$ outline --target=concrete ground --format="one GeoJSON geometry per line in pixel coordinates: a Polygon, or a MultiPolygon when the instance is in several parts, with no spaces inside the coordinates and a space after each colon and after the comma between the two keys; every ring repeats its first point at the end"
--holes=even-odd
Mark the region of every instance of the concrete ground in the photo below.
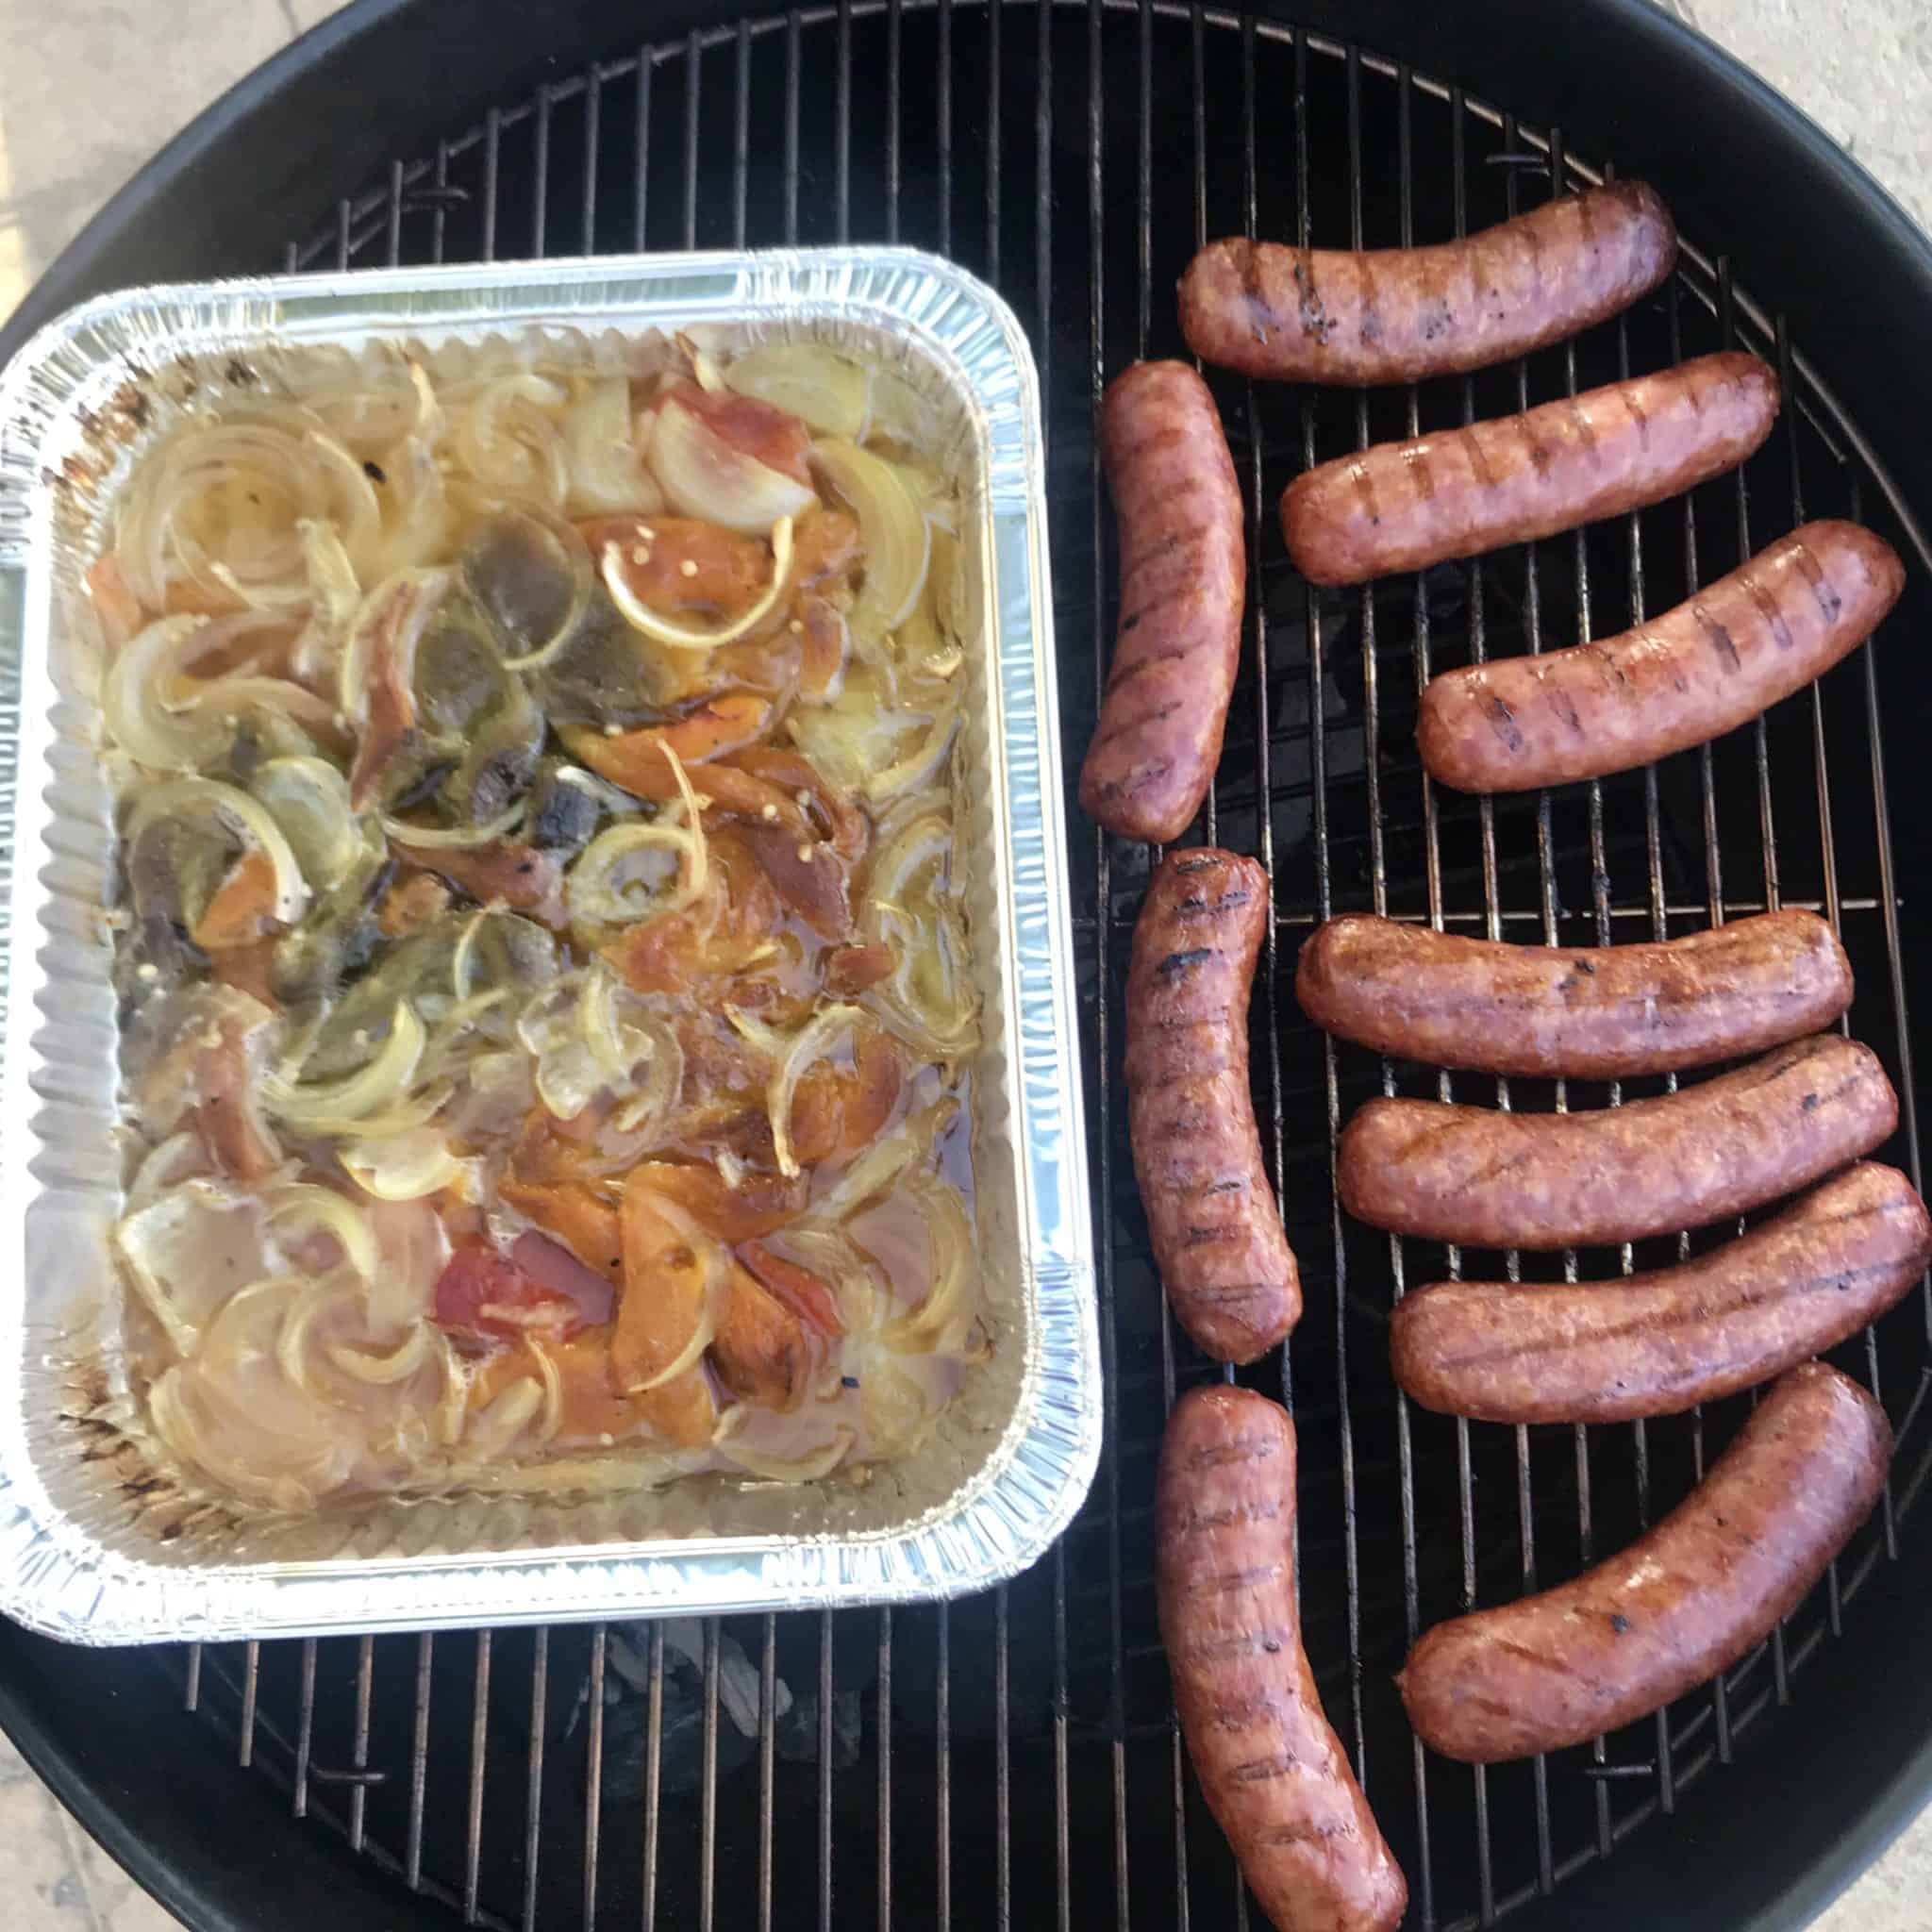
{"type": "MultiPolygon", "coordinates": [[[[333,0],[173,0],[143,6],[103,0],[0,0],[0,318],[9,312],[39,273],[121,182],[206,104],[295,35],[334,11],[333,0]]],[[[1668,0],[1671,9],[1754,66],[1846,145],[1923,223],[1932,226],[1932,10],[1920,0],[1668,0]]],[[[175,1924],[99,1851],[0,1739],[0,1895],[10,1932],[168,1932],[175,1924]]],[[[1812,1932],[1924,1932],[1932,1920],[1932,1812],[1928,1812],[1814,1927],[1812,1932]]]]}

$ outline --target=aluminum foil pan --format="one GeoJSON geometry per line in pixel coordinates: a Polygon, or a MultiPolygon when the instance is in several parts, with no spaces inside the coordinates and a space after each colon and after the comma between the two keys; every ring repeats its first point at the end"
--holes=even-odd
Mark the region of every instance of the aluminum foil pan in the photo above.
{"type": "Polygon", "coordinates": [[[1098,1456],[1100,1387],[1068,909],[1038,380],[1021,328],[996,293],[943,260],[906,249],[838,249],[470,266],[148,289],[99,299],[47,327],[0,376],[0,939],[7,952],[0,1070],[0,1610],[56,1637],[94,1643],[830,1606],[960,1595],[1017,1573],[1043,1553],[1083,1499],[1098,1456]],[[702,1479],[594,1498],[475,1493],[431,1501],[363,1499],[298,1522],[245,1515],[159,1465],[128,1393],[107,1235],[119,1210],[124,1160],[104,901],[112,885],[112,808],[96,753],[99,643],[80,583],[130,465],[184,410],[339,375],[345,357],[474,369],[480,359],[623,368],[641,340],[673,329],[713,331],[721,343],[810,337],[846,345],[898,372],[930,406],[939,453],[962,488],[966,554],[978,557],[983,617],[960,739],[956,857],[981,975],[987,1041],[973,1080],[976,1218],[991,1353],[923,1447],[861,1482],[780,1488],[702,1479]]]}

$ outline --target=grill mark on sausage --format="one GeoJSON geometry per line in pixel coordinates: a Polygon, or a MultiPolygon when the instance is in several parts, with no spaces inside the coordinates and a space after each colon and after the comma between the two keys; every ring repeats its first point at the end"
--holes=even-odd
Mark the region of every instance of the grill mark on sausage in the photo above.
{"type": "Polygon", "coordinates": [[[1335,325],[1324,306],[1315,281],[1315,253],[1311,250],[1297,251],[1293,271],[1299,318],[1303,331],[1324,348],[1335,325]]]}
{"type": "Polygon", "coordinates": [[[1499,695],[1485,692],[1483,703],[1483,715],[1506,748],[1513,754],[1524,749],[1524,741],[1512,708],[1499,695]]]}
{"type": "Polygon", "coordinates": [[[1795,538],[1790,544],[1790,553],[1794,566],[1808,585],[1822,615],[1827,624],[1836,622],[1842,608],[1842,599],[1809,545],[1795,538]]]}
{"type": "Polygon", "coordinates": [[[1755,566],[1747,565],[1740,574],[1740,583],[1766,623],[1777,650],[1788,653],[1793,646],[1792,634],[1773,592],[1764,585],[1755,566]]]}
{"type": "Polygon", "coordinates": [[[1577,440],[1588,455],[1593,467],[1601,467],[1601,452],[1597,436],[1587,411],[1578,398],[1569,398],[1568,417],[1575,432],[1577,440]]]}
{"type": "Polygon", "coordinates": [[[1497,478],[1489,461],[1483,440],[1476,425],[1466,425],[1457,432],[1457,440],[1466,452],[1471,469],[1483,491],[1491,491],[1496,488],[1497,478]]]}
{"type": "Polygon", "coordinates": [[[1640,450],[1648,452],[1650,440],[1650,420],[1641,404],[1640,391],[1635,384],[1624,384],[1618,389],[1625,409],[1635,425],[1640,450]]]}
{"type": "Polygon", "coordinates": [[[1373,527],[1380,523],[1379,505],[1372,473],[1366,464],[1356,464],[1353,473],[1354,482],[1362,506],[1363,513],[1373,527]]]}
{"type": "Polygon", "coordinates": [[[1701,602],[1691,604],[1692,616],[1728,671],[1735,672],[1740,668],[1740,656],[1735,642],[1728,629],[1712,615],[1701,602]]]}
{"type": "Polygon", "coordinates": [[[1377,282],[1372,257],[1365,251],[1356,257],[1357,267],[1357,341],[1365,346],[1375,346],[1382,341],[1381,291],[1377,282]]]}

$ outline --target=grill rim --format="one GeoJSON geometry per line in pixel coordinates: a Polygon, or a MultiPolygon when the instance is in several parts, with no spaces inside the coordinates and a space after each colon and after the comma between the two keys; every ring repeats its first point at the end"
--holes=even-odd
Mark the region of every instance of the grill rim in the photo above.
{"type": "MultiPolygon", "coordinates": [[[[1584,0],[1570,34],[1573,71],[1603,71],[1594,64],[1605,58],[1631,58],[1631,46],[1649,51],[1666,71],[1653,73],[1649,90],[1654,106],[1667,99],[1672,88],[1696,78],[1707,92],[1723,92],[1726,97],[1722,106],[1704,99],[1698,103],[1707,123],[1729,113],[1749,119],[1754,113],[1763,124],[1757,132],[1774,146],[1781,140],[1794,144],[1781,157],[1789,167],[1813,177],[1802,185],[1823,205],[1837,195],[1849,196],[1853,207],[1833,208],[1821,207],[1811,224],[1791,224],[1819,233],[1822,221],[1853,219],[1873,232],[1864,238],[1883,254],[1891,249],[1897,258],[1887,264],[1902,278],[1888,307],[1896,311],[1908,281],[1916,284],[1922,296],[1932,290],[1932,251],[1892,203],[1809,123],[1732,62],[1677,25],[1629,0],[1584,0]],[[1592,35],[1613,39],[1621,33],[1629,42],[1619,56],[1607,46],[1592,44],[1592,35]]],[[[1807,1780],[1816,1794],[1847,1801],[1834,1807],[1834,1824],[1823,1833],[1828,1842],[1822,1851],[1814,1847],[1798,1859],[1787,1855],[1783,1862],[1801,1866],[1798,1875],[1758,1890],[1776,1893],[1746,1921],[1734,1917],[1739,1902],[1734,1895],[1724,1901],[1730,1908],[1726,1923],[1796,1924],[1832,1896],[1896,1831],[1918,1807],[1932,1778],[1932,1735],[1928,1735],[1928,1712],[1932,1712],[1932,1685],[1913,1685],[1910,1698],[1903,1694],[1904,1687],[1894,1675],[1885,1686],[1889,1701],[1864,1716],[1893,1720],[1888,1727],[1900,1738],[1899,1755],[1890,1758],[1884,1749],[1870,1754],[1870,1732],[1864,1738],[1870,1758],[1893,1767],[1876,1788],[1876,1797],[1865,1802],[1850,1797],[1854,1779],[1815,1774],[1807,1780]],[[1848,1812],[1857,1822],[1850,1828],[1839,1829],[1837,1818],[1848,1812]],[[1916,1724],[1901,1721],[1907,1707],[1918,1715],[1916,1724]]],[[[100,247],[115,239],[107,232],[123,201],[139,202],[141,190],[152,200],[180,184],[170,173],[207,158],[216,138],[228,133],[240,137],[249,103],[242,97],[260,89],[258,106],[274,106],[279,115],[287,110],[278,93],[283,79],[300,77],[295,69],[308,70],[291,59],[310,44],[305,41],[242,84],[137,178],[50,274],[27,307],[0,338],[0,352],[10,347],[32,320],[28,310],[41,304],[42,312],[64,304],[80,288],[70,282],[70,293],[63,299],[58,288],[48,291],[60,276],[88,273],[90,264],[81,258],[92,242],[95,250],[94,273],[101,273],[100,247]],[[277,75],[286,66],[290,74],[277,75]]],[[[1562,123],[1576,144],[1588,150],[1607,149],[1633,158],[1635,129],[1593,132],[1595,124],[1583,104],[1574,100],[1550,103],[1546,112],[1516,80],[1507,88],[1500,85],[1506,56],[1499,42],[1511,17],[1517,16],[1512,31],[1520,34],[1534,25],[1523,8],[1504,4],[1491,8],[1495,40],[1484,43],[1481,30],[1471,29],[1468,38],[1474,52],[1466,49],[1475,76],[1473,83],[1482,98],[1510,99],[1524,119],[1544,125],[1562,123]]],[[[396,25],[407,18],[419,21],[455,9],[438,5],[436,0],[363,0],[318,35],[335,45],[315,50],[312,58],[318,60],[350,47],[359,34],[396,25]],[[340,38],[331,32],[340,25],[340,38]]],[[[1350,36],[1383,50],[1390,49],[1415,36],[1417,23],[1396,19],[1399,8],[1384,4],[1350,11],[1350,36]]],[[[4,1668],[5,1652],[0,1650],[0,1721],[19,1736],[24,1729],[35,1731],[46,1751],[60,1751],[63,1742],[54,1739],[52,1727],[36,1724],[24,1698],[17,1696],[11,1673],[4,1668]]],[[[1801,1730],[1804,1708],[1832,1710],[1841,1700],[1823,1659],[1813,1665],[1807,1680],[1813,1687],[1787,1721],[1788,1731],[1801,1730]]],[[[1739,1854],[1754,1868],[1768,1866],[1767,1849],[1784,1852],[1791,1838],[1783,1834],[1768,1848],[1769,1835],[1760,1824],[1739,1838],[1739,1854]]],[[[1627,1924],[1633,1902],[1630,1881],[1636,1874],[1631,1853],[1619,1858],[1614,1915],[1601,1922],[1627,1924]]],[[[1660,1889],[1655,1903],[1667,1923],[1683,1914],[1686,1923],[1695,1916],[1690,1907],[1698,1895],[1696,1889],[1679,1886],[1672,1891],[1660,1889]]],[[[145,1868],[151,1847],[145,1843],[125,1850],[111,1841],[108,1847],[141,1878],[174,1903],[175,1885],[158,1886],[145,1868]]],[[[1574,1879],[1563,1888],[1564,1924],[1586,1925],[1599,1923],[1588,1910],[1583,1886],[1574,1879]]],[[[1762,1819],[1738,1782],[1743,1767],[1738,1767],[1727,1784],[1735,1794],[1724,1808],[1727,1817],[1762,1819]]],[[[1415,65],[1446,77],[1458,71],[1453,59],[1439,52],[1415,57],[1415,65]]],[[[1875,1588],[1867,1613],[1879,1609],[1878,1596],[1899,1597],[1913,1578],[1906,1574],[1892,1574],[1889,1591],[1875,1588]]],[[[1798,292],[1795,285],[1757,268],[1747,279],[1759,288],[1777,286],[1781,292],[1798,292]]],[[[1705,1817],[1700,1856],[1717,1866],[1727,1861],[1710,1857],[1715,1826],[1723,1820],[1705,1817]]],[[[252,266],[265,255],[239,261],[232,230],[221,232],[228,267],[252,266]]],[[[336,1875],[336,1910],[340,1912],[341,1882],[348,1870],[367,1875],[368,1865],[344,1854],[343,1870],[336,1875]]],[[[1325,12],[1339,15],[1342,9],[1306,2],[1294,9],[1320,32],[1314,17],[1325,12]]],[[[111,1770],[102,1770],[89,1794],[105,1803],[108,1790],[115,1781],[111,1770]]],[[[258,1917],[211,1917],[202,1912],[196,1922],[220,1925],[261,1923],[258,1917]]],[[[559,8],[572,17],[572,25],[590,26],[595,8],[559,8]]],[[[1853,419],[1882,427],[1894,419],[1853,409],[1853,419]]],[[[1893,399],[1897,421],[1910,422],[1922,415],[1893,399]]],[[[500,90],[521,95],[529,86],[526,73],[521,81],[510,79],[500,90]]],[[[1820,1836],[1815,1810],[1803,1818],[1807,1840],[1820,1836]]],[[[92,1811],[75,1804],[96,1834],[108,1839],[92,1811]]],[[[1736,233],[1742,225],[1729,221],[1720,225],[1707,225],[1707,232],[1736,233]]],[[[1907,500],[1928,501],[1924,491],[1909,486],[1901,492],[1907,500]]],[[[1909,477],[1919,464],[1891,464],[1894,475],[1909,477]]],[[[1520,1923],[1530,1924],[1544,1923],[1533,1907],[1524,1911],[1520,1923]]],[[[373,161],[353,174],[353,179],[370,178],[375,172],[373,161]]],[[[385,1895],[382,1907],[393,1919],[399,1901],[385,1895]]],[[[342,176],[350,178],[357,163],[345,158],[340,164],[342,176]]],[[[179,255],[170,258],[170,274],[185,274],[179,255]]],[[[1641,1842],[1664,1850],[1657,1834],[1645,1833],[1641,1842]]],[[[716,19],[733,16],[735,9],[725,7],[709,9],[716,19]]],[[[133,219],[153,221],[152,208],[136,210],[133,219]]],[[[1840,1726],[1840,1742],[1847,1741],[1854,1725],[1840,1726]]],[[[1886,660],[1896,683],[1896,651],[1886,660]]],[[[1817,342],[1819,334],[1800,327],[1800,336],[1817,342]]],[[[1911,1649],[1895,1646],[1902,1661],[1909,1661],[1911,1649]]],[[[1867,1683],[1864,1701],[1869,1707],[1877,1703],[1867,1683]]],[[[80,1745],[68,1741],[66,1752],[78,1757],[80,1745]]],[[[1905,1574],[1914,1568],[1909,1558],[1895,1568],[1905,1574]]],[[[1828,283],[1833,278],[1813,267],[1820,282],[1828,283]]],[[[287,1900],[279,1897],[278,1904],[287,1924],[287,1900]]],[[[545,26],[553,34],[559,30],[555,17],[545,26]]],[[[653,39],[670,39],[669,25],[653,39]]],[[[108,280],[129,279],[125,274],[108,274],[108,280]]],[[[1918,1572],[1925,1573],[1924,1553],[1921,1553],[1918,1572]]],[[[601,44],[613,44],[615,33],[603,38],[601,44]]],[[[1907,922],[1920,924],[1907,906],[1907,922]]],[[[1843,1661],[1835,1646],[1827,1654],[1843,1661]]],[[[183,1904],[174,1907],[194,1918],[183,1904]]],[[[27,1754],[42,1768],[31,1745],[27,1754]]],[[[841,16],[849,20],[850,8],[841,8],[841,16]]],[[[89,1789],[83,1776],[76,1788],[89,1789]]],[[[1638,1853],[1635,1863],[1641,1863],[1645,1855],[1638,1853]]],[[[61,1779],[54,1777],[57,1789],[61,1789],[61,1779]]],[[[440,1918],[422,1923],[444,1924],[440,1918]]]]}

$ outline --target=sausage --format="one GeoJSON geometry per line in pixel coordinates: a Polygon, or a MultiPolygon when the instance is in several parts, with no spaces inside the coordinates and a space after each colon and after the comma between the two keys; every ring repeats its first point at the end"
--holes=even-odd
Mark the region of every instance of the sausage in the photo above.
{"type": "Polygon", "coordinates": [[[1748,1210],[1810,1183],[1885,1141],[1897,1124],[1898,1099],[1872,1051],[1833,1033],[1781,1046],[1755,1062],[1670,1095],[1599,1110],[1555,1114],[1520,1114],[1433,1101],[1377,1098],[1361,1107],[1340,1137],[1337,1181],[1342,1204],[1359,1220],[1394,1232],[1478,1247],[1544,1249],[1618,1242],[1689,1228],[1748,1210]]]}
{"type": "Polygon", "coordinates": [[[1243,508],[1233,463],[1212,398],[1197,373],[1183,363],[1166,361],[1135,364],[1110,382],[1100,408],[1099,441],[1119,525],[1120,619],[1108,685],[1081,774],[1080,803],[1091,818],[1122,835],[1165,844],[1178,837],[1193,818],[1213,778],[1236,673],[1246,581],[1243,508]]]}
{"type": "Polygon", "coordinates": [[[1465,1762],[1491,1763],[1578,1744],[1633,1722],[1733,1665],[1797,1605],[1873,1507],[1884,1482],[1892,1441],[1885,1415],[1871,1396],[1833,1367],[1813,1361],[1786,1372],[1690,1496],[1627,1549],[1560,1588],[1437,1625],[1418,1641],[1397,1680],[1413,1729],[1433,1750],[1465,1762]]]}
{"type": "Polygon", "coordinates": [[[1432,679],[1419,703],[1417,738],[1424,763],[1436,781],[1466,792],[1517,791],[1624,771],[1708,741],[1748,721],[1820,675],[1867,638],[1894,604],[1905,583],[1903,564],[1884,539],[1849,522],[1807,523],[1666,614],[1616,636],[1572,648],[1454,670],[1432,679]]]}
{"type": "Polygon", "coordinates": [[[1307,1015],[1328,1032],[1393,1057],[1507,1075],[1609,1079],[1684,1069],[1753,1053],[1823,1028],[1848,1008],[1854,991],[1850,963],[1826,922],[1808,910],[1769,912],[1664,942],[1575,949],[1499,943],[1368,915],[1346,915],[1325,922],[1303,944],[1297,966],[1296,997],[1307,1015]]]}
{"type": "Polygon", "coordinates": [[[1203,358],[1259,377],[1328,384],[1389,384],[1487,367],[1569,337],[1620,311],[1663,281],[1675,262],[1676,238],[1671,216],[1652,188],[1626,180],[1564,197],[1468,238],[1432,246],[1359,252],[1311,250],[1237,238],[1215,242],[1194,257],[1178,286],[1180,324],[1190,348],[1203,358]]]}
{"type": "Polygon", "coordinates": [[[1525,1286],[1493,1282],[1444,1282],[1407,1295],[1391,1313],[1391,1357],[1395,1379],[1417,1401],[1436,1411],[1503,1423],[1605,1422],[1674,1413],[1764,1382],[1794,1363],[1829,1349],[1896,1304],[1932,1258],[1932,1220],[1907,1178],[1890,1167],[1866,1162],[1836,1176],[1758,1228],[1712,1253],[1675,1267],[1608,1282],[1525,1286]]]}
{"type": "Polygon", "coordinates": [[[1170,853],[1154,874],[1135,929],[1127,981],[1125,1066],[1134,1166],[1151,1230],[1155,1260],[1176,1317],[1200,1347],[1224,1361],[1249,1362],[1283,1340],[1300,1315],[1298,1271],[1266,1178],[1251,1100],[1247,1014],[1251,978],[1269,916],[1268,875],[1254,860],[1208,847],[1170,853]]]}
{"type": "Polygon", "coordinates": [[[1744,352],[1724,352],[1534,408],[1523,413],[1377,445],[1306,471],[1287,487],[1279,507],[1283,532],[1292,562],[1308,581],[1323,585],[1352,584],[1551,535],[1660,501],[1734,468],[1764,442],[1779,410],[1779,378],[1766,363],[1744,352]]]}
{"type": "Polygon", "coordinates": [[[1281,1407],[1253,1391],[1220,1384],[1190,1391],[1175,1407],[1163,1438],[1156,1502],[1158,1606],[1180,1725],[1204,1794],[1262,1909],[1280,1932],[1390,1932],[1403,1918],[1407,1889],[1324,1710],[1303,1645],[1292,1573],[1296,1435],[1281,1407]]]}

